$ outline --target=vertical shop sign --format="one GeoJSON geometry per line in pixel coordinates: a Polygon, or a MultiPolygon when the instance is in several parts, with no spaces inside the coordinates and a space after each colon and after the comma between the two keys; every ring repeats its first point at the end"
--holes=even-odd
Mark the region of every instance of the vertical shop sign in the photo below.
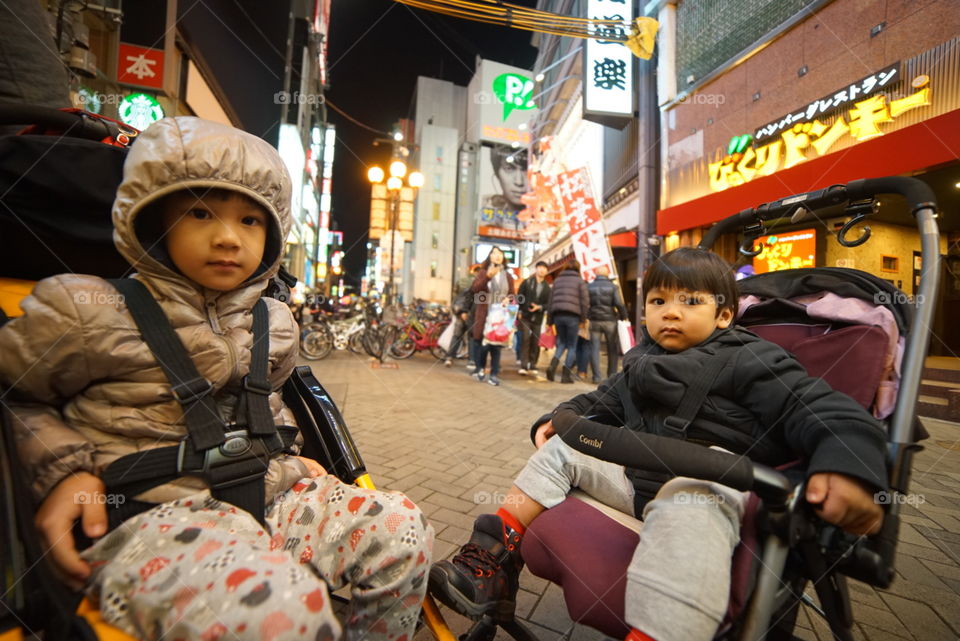
{"type": "Polygon", "coordinates": [[[595,27],[595,37],[584,41],[583,106],[585,119],[603,122],[610,119],[630,119],[634,112],[634,67],[632,54],[622,42],[628,36],[633,15],[633,0],[587,0],[587,17],[596,20],[623,20],[621,25],[595,27]]]}
{"type": "Polygon", "coordinates": [[[566,214],[575,256],[581,266],[581,276],[588,282],[592,282],[596,277],[596,270],[603,265],[614,271],[601,214],[593,197],[588,170],[584,168],[580,168],[557,175],[557,183],[564,210],[566,214]]]}

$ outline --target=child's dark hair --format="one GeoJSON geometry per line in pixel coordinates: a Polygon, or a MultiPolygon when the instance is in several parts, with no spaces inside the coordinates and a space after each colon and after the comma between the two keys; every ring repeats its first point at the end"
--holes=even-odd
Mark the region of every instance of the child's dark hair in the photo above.
{"type": "Polygon", "coordinates": [[[718,316],[723,309],[730,309],[735,317],[738,310],[738,295],[732,267],[717,255],[702,249],[690,247],[681,247],[664,254],[645,273],[642,284],[644,298],[652,289],[682,289],[712,294],[716,298],[718,316]]]}

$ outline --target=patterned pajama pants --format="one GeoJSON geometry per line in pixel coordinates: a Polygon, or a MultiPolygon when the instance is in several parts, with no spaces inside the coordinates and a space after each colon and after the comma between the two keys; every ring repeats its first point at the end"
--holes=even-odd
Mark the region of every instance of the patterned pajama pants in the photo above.
{"type": "Polygon", "coordinates": [[[434,531],[417,507],[402,494],[367,490],[343,484],[331,474],[314,480],[304,479],[272,502],[268,509],[266,530],[251,515],[203,494],[162,504],[123,523],[82,554],[94,569],[88,591],[99,603],[104,620],[141,639],[206,641],[244,639],[271,641],[285,639],[335,640],[343,637],[340,623],[332,612],[329,592],[351,583],[352,595],[344,624],[347,641],[410,641],[427,585],[425,574],[429,568],[434,531]]]}

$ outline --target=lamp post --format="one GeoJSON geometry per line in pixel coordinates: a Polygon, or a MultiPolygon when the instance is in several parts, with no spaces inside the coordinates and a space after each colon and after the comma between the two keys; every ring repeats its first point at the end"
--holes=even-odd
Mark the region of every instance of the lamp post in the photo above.
{"type": "Polygon", "coordinates": [[[401,198],[401,191],[405,185],[404,178],[406,176],[406,185],[413,190],[414,198],[416,190],[424,184],[424,175],[417,171],[408,173],[408,168],[402,160],[394,159],[389,166],[389,177],[387,177],[383,169],[378,166],[373,166],[368,169],[367,177],[371,184],[381,184],[386,177],[386,186],[389,196],[390,205],[387,220],[387,232],[390,238],[389,276],[385,294],[386,304],[391,306],[395,300],[394,277],[394,265],[395,247],[398,234],[401,198]]]}

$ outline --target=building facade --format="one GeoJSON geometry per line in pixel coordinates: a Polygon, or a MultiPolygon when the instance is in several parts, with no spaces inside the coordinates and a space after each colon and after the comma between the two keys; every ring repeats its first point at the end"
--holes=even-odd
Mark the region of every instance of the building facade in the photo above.
{"type": "MultiPolygon", "coordinates": [[[[662,193],[656,226],[666,248],[695,244],[713,222],[743,209],[788,196],[860,178],[900,175],[916,176],[932,185],[944,215],[939,218],[946,264],[930,353],[946,355],[960,351],[960,329],[946,319],[960,315],[960,244],[960,226],[956,214],[960,196],[960,2],[879,3],[854,0],[775,2],[759,3],[749,11],[732,3],[718,13],[713,3],[687,0],[659,6],[660,24],[674,27],[660,38],[662,193]]],[[[880,211],[868,221],[873,237],[860,247],[844,248],[836,242],[836,234],[851,217],[841,210],[825,216],[814,224],[784,225],[756,240],[765,244],[762,254],[751,258],[738,252],[739,240],[732,235],[721,239],[717,251],[749,272],[808,266],[850,266],[883,278],[912,296],[920,283],[919,241],[912,218],[899,201],[891,198],[880,200],[880,211]]]]}

